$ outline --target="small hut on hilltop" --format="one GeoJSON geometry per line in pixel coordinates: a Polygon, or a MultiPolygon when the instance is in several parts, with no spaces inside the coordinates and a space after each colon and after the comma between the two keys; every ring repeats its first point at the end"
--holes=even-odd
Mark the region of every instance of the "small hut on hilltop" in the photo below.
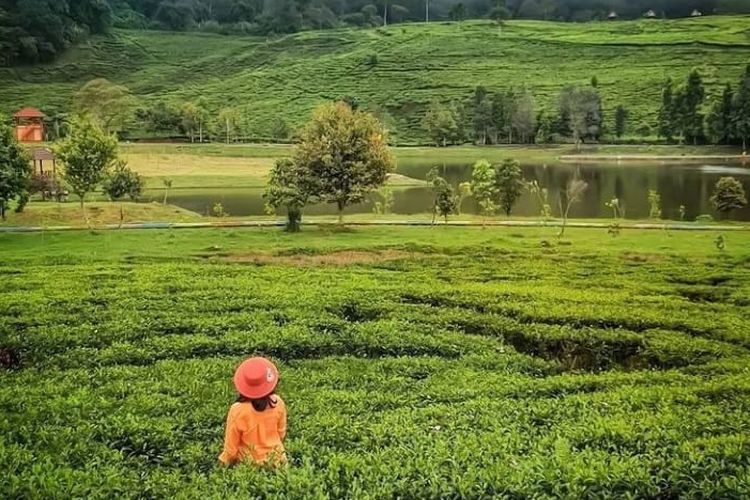
{"type": "Polygon", "coordinates": [[[703,16],[702,12],[696,9],[692,11],[691,16],[692,17],[701,17],[703,16]]]}
{"type": "Polygon", "coordinates": [[[618,15],[613,9],[609,14],[607,18],[609,21],[617,20],[619,16],[618,15]]]}
{"type": "Polygon", "coordinates": [[[644,18],[650,19],[654,19],[657,18],[657,15],[655,11],[653,10],[649,10],[644,14],[644,18]]]}
{"type": "Polygon", "coordinates": [[[15,126],[17,140],[21,142],[42,142],[44,139],[44,119],[46,115],[36,108],[30,107],[25,107],[13,115],[15,126]]]}

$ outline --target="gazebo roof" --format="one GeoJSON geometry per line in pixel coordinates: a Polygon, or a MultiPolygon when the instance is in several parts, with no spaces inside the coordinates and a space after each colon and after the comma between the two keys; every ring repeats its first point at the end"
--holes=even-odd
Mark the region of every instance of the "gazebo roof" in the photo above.
{"type": "Polygon", "coordinates": [[[30,152],[32,152],[32,156],[35,161],[39,161],[41,160],[46,161],[55,159],[54,153],[50,149],[46,148],[35,148],[30,152]]]}
{"type": "Polygon", "coordinates": [[[25,107],[13,115],[16,118],[43,118],[47,116],[39,110],[35,108],[31,107],[25,107]]]}

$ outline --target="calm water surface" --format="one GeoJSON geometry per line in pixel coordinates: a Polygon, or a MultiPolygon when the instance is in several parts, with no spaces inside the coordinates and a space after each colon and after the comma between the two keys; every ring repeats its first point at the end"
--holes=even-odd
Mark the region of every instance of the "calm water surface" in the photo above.
{"type": "MultiPolygon", "coordinates": [[[[700,214],[713,214],[709,199],[714,185],[721,176],[732,176],[741,181],[750,194],[750,165],[730,164],[664,164],[654,163],[523,165],[524,178],[528,181],[537,180],[541,186],[549,189],[549,201],[557,215],[559,194],[577,172],[589,185],[582,202],[572,208],[572,217],[611,217],[611,211],[604,204],[614,198],[619,199],[627,218],[646,218],[649,214],[647,195],[649,189],[657,190],[661,194],[663,215],[668,218],[679,219],[679,205],[685,205],[688,219],[693,219],[700,214]]],[[[235,216],[264,215],[262,189],[243,188],[225,189],[195,189],[175,190],[170,195],[170,203],[203,214],[208,214],[215,203],[220,202],[228,213],[235,216]]],[[[394,202],[393,213],[406,215],[431,212],[432,194],[427,186],[406,188],[394,188],[394,202]]],[[[455,186],[471,178],[472,164],[447,164],[442,166],[443,176],[455,186]]],[[[400,162],[397,173],[424,180],[432,165],[421,162],[408,163],[400,162]]],[[[539,214],[538,203],[528,192],[523,197],[514,209],[514,215],[535,216],[539,214]]],[[[366,203],[348,208],[346,213],[371,213],[379,195],[374,193],[366,203]]],[[[320,205],[306,208],[305,213],[311,215],[332,215],[337,212],[334,205],[320,205]]],[[[467,199],[462,207],[464,213],[476,213],[477,207],[473,199],[467,199]]],[[[734,219],[750,220],[750,207],[732,214],[734,219]]],[[[146,194],[156,201],[161,200],[162,192],[157,190],[146,194]]]]}

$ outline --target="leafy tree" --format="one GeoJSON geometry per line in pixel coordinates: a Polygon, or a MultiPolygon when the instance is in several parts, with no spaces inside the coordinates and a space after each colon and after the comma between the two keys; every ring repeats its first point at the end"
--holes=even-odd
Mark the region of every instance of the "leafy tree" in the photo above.
{"type": "Polygon", "coordinates": [[[142,194],[145,186],[145,181],[139,174],[131,170],[124,161],[119,160],[115,162],[115,167],[107,175],[102,185],[103,192],[108,196],[111,201],[117,201],[127,196],[133,201],[137,201],[142,194]]]}
{"type": "Polygon", "coordinates": [[[511,120],[512,127],[521,143],[526,143],[531,142],[534,138],[537,123],[536,119],[535,102],[532,95],[528,92],[525,92],[516,98],[512,111],[511,120]]]}
{"type": "Polygon", "coordinates": [[[302,217],[302,211],[308,201],[309,196],[305,191],[302,179],[302,172],[292,160],[288,159],[277,160],[271,171],[264,195],[268,207],[272,211],[284,207],[287,212],[287,219],[286,230],[290,232],[299,232],[300,224],[302,217]]]}
{"type": "Polygon", "coordinates": [[[495,183],[498,196],[498,205],[505,212],[506,216],[510,216],[513,207],[521,196],[525,185],[523,179],[521,167],[518,161],[510,159],[506,159],[496,168],[495,177],[495,183]]]}
{"type": "Polygon", "coordinates": [[[225,137],[225,140],[227,144],[236,140],[237,135],[240,128],[240,113],[234,108],[224,108],[219,112],[215,126],[217,131],[221,130],[225,137]]]}
{"type": "Polygon", "coordinates": [[[731,85],[727,84],[723,92],[721,100],[715,103],[707,119],[707,128],[709,136],[714,143],[728,143],[731,139],[732,135],[734,107],[733,106],[733,93],[731,85]]]}
{"type": "Polygon", "coordinates": [[[658,132],[660,136],[671,142],[677,133],[677,113],[674,92],[674,84],[670,78],[665,83],[662,93],[662,102],[658,119],[658,132]]]}
{"type": "Polygon", "coordinates": [[[452,21],[463,21],[466,17],[466,8],[463,3],[459,2],[452,7],[449,13],[449,16],[452,21]]]}
{"type": "Polygon", "coordinates": [[[679,122],[683,138],[696,144],[703,135],[704,118],[700,111],[703,102],[705,97],[705,92],[701,76],[697,70],[693,70],[689,76],[686,86],[678,92],[677,100],[679,113],[679,122]]]}
{"type": "Polygon", "coordinates": [[[22,202],[28,198],[32,175],[31,158],[27,151],[17,141],[13,129],[0,122],[0,218],[6,220],[6,214],[10,202],[15,200],[22,202]]]}
{"type": "Polygon", "coordinates": [[[473,124],[477,142],[483,145],[487,144],[488,137],[493,125],[493,112],[492,101],[483,87],[479,87],[475,90],[474,105],[474,115],[473,124]]]}
{"type": "Polygon", "coordinates": [[[578,145],[588,139],[595,140],[599,137],[602,127],[602,116],[601,99],[598,93],[594,88],[567,87],[561,92],[560,103],[560,120],[569,120],[570,129],[574,142],[578,145]]]}
{"type": "Polygon", "coordinates": [[[394,161],[387,145],[386,134],[382,126],[371,114],[353,110],[347,104],[340,102],[321,106],[315,112],[312,120],[304,129],[294,155],[294,162],[301,171],[303,192],[326,203],[334,203],[338,206],[339,222],[343,223],[343,212],[348,205],[363,201],[368,193],[383,185],[386,181],[388,173],[393,170],[394,161]]]}
{"type": "Polygon", "coordinates": [[[270,127],[271,136],[274,140],[281,141],[286,141],[292,136],[292,132],[287,122],[280,117],[277,117],[272,120],[270,127]]]}
{"type": "Polygon", "coordinates": [[[732,177],[722,177],[716,184],[711,200],[715,210],[725,217],[734,210],[742,208],[747,205],[747,200],[745,191],[743,186],[739,181],[732,177]]]}
{"type": "Polygon", "coordinates": [[[433,208],[433,225],[437,216],[443,217],[447,223],[449,215],[457,212],[457,200],[452,187],[444,178],[439,175],[438,167],[434,167],[428,174],[427,178],[434,195],[433,208]]]}
{"type": "Polygon", "coordinates": [[[74,96],[74,107],[80,114],[90,114],[107,133],[120,132],[131,122],[134,116],[136,105],[136,101],[127,88],[123,86],[114,84],[103,78],[98,78],[85,84],[74,96]]]}
{"type": "Polygon", "coordinates": [[[512,16],[510,11],[503,5],[499,5],[492,8],[489,13],[487,18],[494,20],[499,24],[501,24],[506,20],[510,19],[512,16]]]}
{"type": "Polygon", "coordinates": [[[71,133],[55,147],[56,155],[61,161],[64,167],[63,178],[80,200],[80,205],[84,218],[88,224],[84,203],[86,194],[93,191],[104,179],[108,171],[116,159],[118,144],[115,136],[107,133],[97,124],[87,116],[74,118],[71,127],[71,133]]]}
{"type": "Polygon", "coordinates": [[[189,136],[191,143],[195,143],[195,135],[199,125],[199,112],[197,106],[191,102],[187,102],[182,107],[180,112],[181,116],[181,127],[189,136]]]}
{"type": "Polygon", "coordinates": [[[445,147],[457,137],[459,133],[459,124],[455,113],[451,108],[442,104],[437,101],[433,101],[428,109],[427,113],[423,121],[423,126],[428,133],[433,139],[436,145],[445,147]]]}
{"type": "Polygon", "coordinates": [[[456,213],[459,217],[462,213],[462,208],[464,203],[466,199],[472,196],[472,182],[463,182],[459,184],[457,192],[456,213]]]}
{"type": "Polygon", "coordinates": [[[750,136],[750,65],[748,65],[746,72],[742,80],[739,88],[734,98],[733,107],[732,134],[735,138],[741,140],[744,155],[747,149],[747,141],[750,136]]]}
{"type": "Polygon", "coordinates": [[[495,200],[497,194],[495,169],[487,160],[480,160],[474,164],[472,172],[471,190],[476,201],[480,208],[480,212],[486,217],[494,215],[496,208],[495,200]]]}
{"type": "Polygon", "coordinates": [[[615,112],[615,133],[616,137],[620,138],[624,135],[626,131],[627,119],[629,113],[628,110],[621,105],[618,105],[615,112]]]}

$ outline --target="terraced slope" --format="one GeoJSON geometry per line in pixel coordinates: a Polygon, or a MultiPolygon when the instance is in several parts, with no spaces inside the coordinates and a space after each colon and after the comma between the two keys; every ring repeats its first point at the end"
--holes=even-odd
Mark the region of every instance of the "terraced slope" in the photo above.
{"type": "Polygon", "coordinates": [[[107,38],[96,38],[76,48],[52,65],[0,70],[0,108],[7,112],[22,105],[34,105],[47,109],[67,109],[72,93],[88,80],[101,76],[126,85],[147,102],[162,99],[178,102],[204,96],[215,110],[228,105],[242,108],[254,133],[266,136],[269,119],[278,114],[294,125],[304,122],[315,104],[347,94],[358,98],[366,105],[388,111],[393,131],[400,142],[418,142],[426,140],[419,124],[429,100],[467,99],[477,84],[496,89],[527,86],[534,92],[541,107],[552,110],[562,85],[587,82],[596,75],[608,112],[620,103],[631,109],[632,122],[653,121],[658,105],[661,84],[668,75],[681,81],[694,66],[704,72],[711,95],[717,93],[722,83],[735,81],[750,59],[750,17],[708,17],[700,19],[574,24],[527,21],[512,22],[503,27],[479,21],[458,24],[400,25],[385,29],[308,32],[277,39],[220,36],[207,34],[117,31],[107,38]],[[368,64],[372,54],[377,54],[377,65],[368,64]]]}

